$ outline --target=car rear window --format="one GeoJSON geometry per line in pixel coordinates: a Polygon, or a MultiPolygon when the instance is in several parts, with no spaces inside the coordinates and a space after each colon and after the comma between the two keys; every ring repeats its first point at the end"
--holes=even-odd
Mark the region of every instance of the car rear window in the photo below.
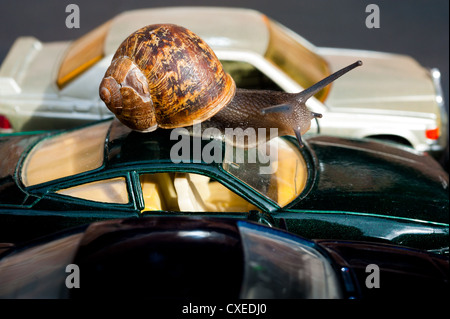
{"type": "MultiPolygon", "coordinates": [[[[269,19],[266,20],[270,34],[269,46],[264,57],[276,65],[304,88],[308,88],[331,74],[328,64],[321,56],[312,51],[314,47],[304,39],[281,25],[269,19]]],[[[329,85],[315,94],[315,97],[321,101],[325,100],[330,88],[329,85]]]]}
{"type": "Polygon", "coordinates": [[[111,122],[107,121],[95,125],[53,136],[43,140],[36,145],[27,156],[22,167],[21,174],[21,180],[25,186],[30,186],[39,184],[89,171],[99,167],[103,164],[106,135],[111,122]]]}
{"type": "Polygon", "coordinates": [[[57,81],[58,88],[63,88],[68,83],[100,60],[104,55],[104,43],[112,21],[108,21],[80,38],[72,43],[68,49],[61,64],[58,74],[57,81]]]}
{"type": "Polygon", "coordinates": [[[225,60],[221,60],[224,69],[227,73],[231,75],[236,84],[237,88],[251,89],[268,90],[283,91],[274,81],[251,64],[246,62],[240,61],[225,60]]]}
{"type": "Polygon", "coordinates": [[[118,177],[116,178],[108,179],[86,183],[68,188],[62,189],[57,191],[57,193],[81,199],[105,203],[126,204],[129,202],[126,180],[125,177],[118,177]]]}

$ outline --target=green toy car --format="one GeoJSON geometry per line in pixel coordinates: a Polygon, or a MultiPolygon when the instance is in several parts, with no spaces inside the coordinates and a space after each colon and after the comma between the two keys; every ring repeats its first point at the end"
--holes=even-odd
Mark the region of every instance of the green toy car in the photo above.
{"type": "Polygon", "coordinates": [[[449,227],[448,175],[431,156],[424,156],[409,148],[403,148],[378,141],[319,136],[307,136],[301,149],[293,136],[275,137],[264,148],[260,146],[256,149],[239,149],[207,136],[185,135],[183,129],[167,130],[159,129],[151,133],[134,132],[115,119],[108,119],[75,129],[53,132],[13,133],[0,136],[0,152],[5,155],[0,160],[0,242],[19,242],[73,226],[100,220],[130,217],[190,215],[243,218],[261,222],[312,239],[334,239],[378,241],[448,253],[449,227]]]}

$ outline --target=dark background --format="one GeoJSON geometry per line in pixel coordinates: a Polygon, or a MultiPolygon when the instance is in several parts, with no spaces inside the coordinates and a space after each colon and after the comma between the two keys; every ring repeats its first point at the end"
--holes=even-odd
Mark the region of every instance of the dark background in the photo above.
{"type": "MultiPolygon", "coordinates": [[[[294,1],[286,0],[233,0],[229,1],[207,0],[186,1],[176,0],[137,0],[133,1],[113,0],[109,1],[89,0],[48,0],[44,1],[26,0],[0,0],[0,62],[4,59],[13,42],[18,36],[31,35],[44,42],[75,39],[91,30],[105,21],[126,10],[148,7],[156,7],[182,5],[227,6],[253,8],[280,22],[304,37],[317,46],[361,49],[383,51],[410,55],[426,67],[438,67],[441,72],[445,103],[448,111],[449,91],[449,0],[373,0],[369,1],[359,0],[298,0],[294,1]],[[80,29],[68,29],[65,25],[66,14],[65,9],[69,3],[77,4],[80,9],[80,29]],[[380,29],[366,29],[365,21],[369,13],[365,12],[366,6],[372,3],[380,7],[380,29]]],[[[448,161],[444,164],[448,169],[448,161]]]]}

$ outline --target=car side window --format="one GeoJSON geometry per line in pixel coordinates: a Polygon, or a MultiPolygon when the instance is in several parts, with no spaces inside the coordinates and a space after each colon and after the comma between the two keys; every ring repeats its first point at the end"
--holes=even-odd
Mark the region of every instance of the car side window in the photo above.
{"type": "Polygon", "coordinates": [[[241,61],[221,60],[224,70],[232,76],[235,82],[237,87],[241,88],[250,89],[258,89],[267,90],[284,91],[273,80],[259,70],[254,66],[249,63],[241,61]]]}
{"type": "Polygon", "coordinates": [[[144,174],[140,175],[140,181],[145,207],[143,211],[178,211],[201,212],[247,212],[258,207],[253,205],[218,182],[211,178],[203,175],[191,173],[155,173],[153,174],[144,174]]]}
{"type": "Polygon", "coordinates": [[[118,178],[107,179],[88,183],[79,185],[72,187],[63,189],[56,191],[56,193],[82,199],[87,200],[105,203],[126,204],[129,202],[129,199],[125,177],[116,177],[118,178]]]}

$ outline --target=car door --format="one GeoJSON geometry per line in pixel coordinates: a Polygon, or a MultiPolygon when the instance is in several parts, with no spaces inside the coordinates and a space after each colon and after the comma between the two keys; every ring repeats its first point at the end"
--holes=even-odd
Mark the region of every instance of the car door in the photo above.
{"type": "Polygon", "coordinates": [[[273,221],[270,216],[257,206],[256,201],[252,202],[239,195],[237,191],[225,186],[215,178],[202,174],[190,172],[144,172],[142,173],[136,173],[135,178],[136,193],[140,200],[141,213],[143,217],[153,216],[182,215],[194,215],[203,216],[226,217],[245,219],[261,222],[265,224],[272,225],[273,221]]]}
{"type": "Polygon", "coordinates": [[[72,180],[33,190],[36,199],[32,206],[27,209],[11,209],[0,214],[0,242],[14,242],[28,240],[65,229],[96,221],[120,218],[139,217],[134,198],[130,192],[129,178],[127,174],[117,175],[72,180]]]}
{"type": "Polygon", "coordinates": [[[209,212],[225,213],[230,212],[247,212],[250,210],[257,210],[257,207],[217,181],[217,180],[208,176],[196,173],[186,172],[159,172],[155,173],[142,173],[138,174],[140,192],[143,204],[142,212],[150,211],[173,212],[194,212],[198,213],[209,212]]]}

